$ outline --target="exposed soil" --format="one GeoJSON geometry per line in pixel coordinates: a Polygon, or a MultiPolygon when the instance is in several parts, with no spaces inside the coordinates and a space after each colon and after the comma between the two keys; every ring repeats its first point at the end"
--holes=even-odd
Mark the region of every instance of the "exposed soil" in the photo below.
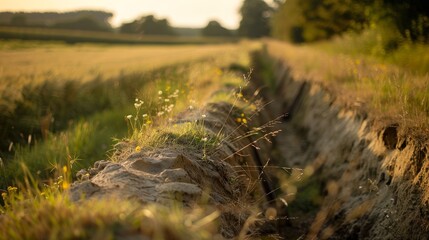
{"type": "Polygon", "coordinates": [[[282,231],[282,235],[288,239],[429,239],[429,161],[427,153],[427,145],[401,133],[400,123],[389,124],[382,127],[357,109],[347,108],[319,84],[294,79],[285,65],[280,62],[277,66],[277,91],[273,96],[283,96],[275,99],[284,103],[273,105],[283,107],[271,110],[276,112],[289,111],[290,115],[282,125],[283,131],[276,139],[277,156],[276,164],[305,169],[302,181],[295,182],[298,187],[297,194],[290,198],[289,208],[292,226],[282,231]]]}

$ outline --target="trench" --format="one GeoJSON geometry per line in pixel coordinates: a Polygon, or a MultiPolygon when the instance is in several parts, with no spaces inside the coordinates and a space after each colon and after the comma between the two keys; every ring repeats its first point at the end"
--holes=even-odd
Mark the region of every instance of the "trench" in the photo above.
{"type": "MultiPolygon", "coordinates": [[[[373,119],[366,114],[344,106],[322,86],[307,79],[296,79],[286,63],[269,57],[261,51],[253,54],[254,70],[251,87],[244,89],[246,94],[262,96],[269,103],[256,120],[263,124],[276,119],[281,121],[276,127],[282,130],[276,137],[269,136],[272,143],[263,142],[256,148],[252,143],[255,139],[245,138],[235,143],[230,142],[206,159],[201,159],[202,154],[189,148],[189,144],[178,142],[179,148],[158,148],[135,152],[136,145],[128,141],[116,145],[119,162],[101,161],[86,172],[82,172],[80,180],[73,185],[71,191],[72,199],[78,201],[82,195],[93,198],[116,195],[126,199],[134,199],[143,204],[152,203],[167,204],[172,201],[180,201],[186,206],[191,206],[204,196],[208,201],[203,207],[215,206],[220,213],[219,233],[225,238],[274,236],[281,239],[429,239],[429,165],[427,146],[412,138],[399,134],[401,129],[399,123],[376,129],[373,119]],[[242,230],[254,212],[249,206],[266,215],[261,224],[242,230]],[[255,178],[260,186],[249,191],[249,185],[256,186],[255,178]]],[[[199,119],[202,113],[187,114],[176,123],[203,122],[208,131],[219,132],[219,126],[225,126],[227,131],[242,136],[247,133],[237,131],[237,121],[230,117],[231,107],[224,103],[216,103],[209,106],[204,120],[199,119]]]]}
{"type": "Polygon", "coordinates": [[[270,156],[272,166],[302,169],[298,177],[291,174],[286,177],[277,174],[273,174],[277,179],[278,196],[287,201],[289,223],[278,228],[279,235],[285,239],[429,239],[429,162],[426,145],[418,140],[401,133],[400,122],[380,127],[368,114],[346,106],[342,103],[323,86],[308,79],[298,79],[293,77],[293,71],[281,60],[271,58],[263,53],[254,55],[257,82],[266,87],[263,93],[266,99],[271,99],[275,102],[270,105],[268,111],[272,117],[285,114],[279,127],[282,131],[274,140],[270,156]]]}

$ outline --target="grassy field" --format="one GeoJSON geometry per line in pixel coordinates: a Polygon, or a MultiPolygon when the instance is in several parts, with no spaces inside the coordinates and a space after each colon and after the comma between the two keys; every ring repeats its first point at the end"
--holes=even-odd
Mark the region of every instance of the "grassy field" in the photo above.
{"type": "MultiPolygon", "coordinates": [[[[171,46],[131,46],[67,45],[52,43],[5,41],[0,52],[3,69],[2,80],[8,86],[3,88],[1,99],[2,108],[7,110],[2,113],[2,134],[16,138],[16,142],[7,143],[1,154],[1,174],[0,187],[2,191],[0,239],[35,239],[40,238],[61,239],[112,239],[118,236],[128,237],[149,236],[154,239],[212,239],[217,233],[218,210],[208,207],[204,209],[197,207],[190,209],[177,206],[167,207],[151,204],[144,207],[132,201],[109,199],[88,201],[84,204],[73,202],[63,192],[69,189],[77,170],[90,166],[97,160],[106,159],[116,160],[110,151],[118,141],[134,142],[137,151],[149,147],[170,146],[182,141],[204,155],[211,149],[215,149],[225,136],[220,134],[216,136],[204,131],[200,122],[185,124],[170,124],[175,115],[197,110],[204,119],[204,105],[211,101],[229,101],[238,106],[238,101],[246,104],[239,90],[246,84],[243,74],[250,70],[250,52],[260,47],[259,43],[243,42],[237,45],[171,46]]],[[[242,114],[237,117],[243,124],[247,123],[247,118],[242,114]]]]}
{"type": "Polygon", "coordinates": [[[334,41],[309,45],[292,46],[286,43],[271,41],[267,41],[267,51],[269,55],[286,62],[290,67],[292,75],[297,80],[309,80],[321,83],[333,92],[334,96],[348,106],[368,113],[379,125],[400,124],[403,128],[403,134],[411,134],[426,139],[429,131],[429,68],[426,68],[429,64],[429,48],[424,45],[405,45],[401,48],[387,55],[379,54],[370,54],[371,50],[356,44],[357,40],[339,39],[334,41]],[[361,47],[361,51],[357,50],[361,47]]]}
{"type": "Polygon", "coordinates": [[[190,46],[120,46],[77,44],[69,45],[58,43],[11,41],[1,41],[0,54],[0,76],[2,80],[0,100],[2,135],[1,145],[2,175],[0,188],[4,189],[16,178],[21,178],[24,174],[21,170],[20,163],[25,163],[28,168],[42,178],[50,177],[52,170],[68,161],[77,162],[73,170],[90,165],[95,161],[107,158],[106,153],[114,143],[112,139],[120,139],[126,136],[128,127],[125,116],[135,111],[133,105],[136,97],[146,102],[146,114],[153,114],[159,107],[165,107],[156,101],[158,91],[171,94],[173,90],[181,91],[176,93],[183,103],[175,105],[175,109],[182,109],[187,104],[196,107],[207,97],[212,85],[222,81],[216,80],[230,75],[222,71],[234,62],[245,61],[247,53],[256,47],[254,43],[190,46]],[[202,83],[206,91],[196,91],[202,83]],[[193,103],[184,103],[192,99],[193,103]]]}

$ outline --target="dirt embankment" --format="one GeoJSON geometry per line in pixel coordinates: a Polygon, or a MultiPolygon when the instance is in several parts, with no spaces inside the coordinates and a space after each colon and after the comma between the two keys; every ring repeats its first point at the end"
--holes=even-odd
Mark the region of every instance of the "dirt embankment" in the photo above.
{"type": "Polygon", "coordinates": [[[394,123],[382,126],[357,109],[347,108],[325,88],[318,84],[293,78],[293,74],[284,62],[277,62],[276,67],[276,92],[273,96],[279,101],[283,101],[283,106],[276,111],[290,111],[288,121],[283,124],[284,131],[277,139],[276,145],[281,157],[276,160],[292,167],[298,167],[308,170],[294,200],[290,205],[293,219],[291,228],[284,231],[287,237],[304,237],[308,239],[429,239],[429,165],[428,146],[418,140],[403,134],[400,123],[394,123]],[[308,195],[316,187],[316,194],[308,195]]]}
{"type": "MultiPolygon", "coordinates": [[[[274,233],[273,226],[269,221],[265,224],[264,216],[258,216],[268,202],[266,198],[261,180],[263,174],[257,171],[258,167],[256,163],[257,153],[252,147],[257,139],[249,138],[248,126],[238,123],[234,117],[239,109],[224,101],[206,105],[203,118],[201,112],[197,110],[185,113],[178,117],[174,124],[184,125],[196,122],[203,125],[208,134],[226,133],[228,137],[220,143],[218,147],[209,152],[194,148],[189,141],[179,141],[173,144],[162,147],[146,147],[137,150],[134,142],[120,142],[115,147],[117,161],[100,161],[95,163],[94,167],[87,170],[81,170],[76,176],[80,179],[72,185],[71,192],[72,201],[79,201],[84,198],[113,198],[138,200],[142,205],[156,203],[164,205],[170,205],[179,204],[190,209],[196,206],[215,208],[219,212],[218,225],[218,232],[213,235],[214,239],[264,235],[274,233]]],[[[266,139],[272,134],[268,133],[266,139]]]]}

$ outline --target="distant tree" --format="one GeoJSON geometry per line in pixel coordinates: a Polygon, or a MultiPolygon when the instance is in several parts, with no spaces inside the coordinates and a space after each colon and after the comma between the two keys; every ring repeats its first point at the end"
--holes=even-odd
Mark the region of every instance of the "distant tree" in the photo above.
{"type": "Polygon", "coordinates": [[[129,23],[125,23],[121,25],[120,30],[120,32],[127,33],[137,33],[147,35],[175,35],[175,33],[173,29],[170,25],[167,19],[157,19],[152,15],[147,15],[149,16],[144,16],[139,19],[129,23]]]}
{"type": "Polygon", "coordinates": [[[107,31],[108,29],[100,25],[97,21],[90,17],[85,17],[72,21],[64,22],[60,22],[53,25],[54,28],[67,29],[81,30],[92,31],[107,31]]]}
{"type": "Polygon", "coordinates": [[[140,24],[139,21],[135,20],[134,21],[127,23],[123,23],[120,27],[120,29],[119,29],[121,33],[128,33],[132,34],[139,33],[140,24]]]}
{"type": "Polygon", "coordinates": [[[209,21],[209,22],[205,28],[203,28],[201,32],[203,36],[217,36],[226,37],[231,36],[231,32],[227,29],[222,26],[219,22],[212,20],[213,21],[209,21]]]}
{"type": "Polygon", "coordinates": [[[27,24],[27,19],[25,15],[23,14],[16,14],[15,16],[14,14],[10,21],[10,25],[13,26],[26,26],[27,24]]]}
{"type": "Polygon", "coordinates": [[[270,7],[265,1],[261,0],[244,0],[243,4],[240,10],[240,13],[242,17],[238,31],[239,35],[251,38],[257,38],[270,35],[270,17],[272,9],[270,7]]]}

